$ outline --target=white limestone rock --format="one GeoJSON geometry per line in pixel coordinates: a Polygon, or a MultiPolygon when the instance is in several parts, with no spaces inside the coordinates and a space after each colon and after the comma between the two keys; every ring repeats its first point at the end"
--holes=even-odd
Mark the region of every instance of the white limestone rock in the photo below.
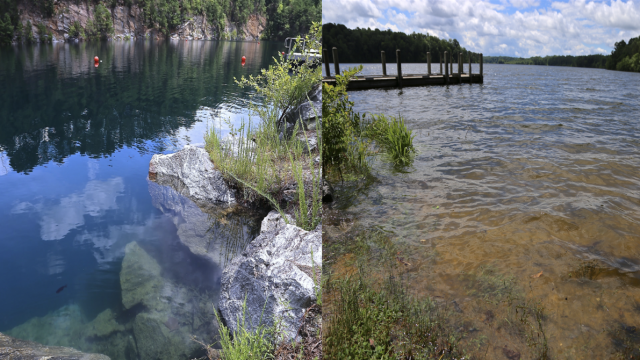
{"type": "Polygon", "coordinates": [[[259,326],[261,314],[265,326],[272,326],[275,319],[282,319],[283,333],[286,340],[294,338],[306,309],[316,302],[315,284],[319,284],[322,256],[322,236],[321,225],[312,231],[306,231],[291,224],[286,224],[278,212],[273,211],[263,220],[260,235],[250,243],[242,254],[233,259],[223,272],[219,309],[226,324],[232,332],[237,330],[242,318],[242,306],[246,296],[246,314],[245,325],[248,330],[254,330],[259,326]],[[316,279],[314,283],[314,266],[316,279]]]}
{"type": "Polygon", "coordinates": [[[225,203],[230,204],[236,202],[235,195],[223,179],[222,174],[216,170],[207,153],[204,149],[187,144],[182,150],[174,154],[164,155],[157,154],[152,157],[149,167],[149,178],[161,185],[171,186],[179,193],[200,204],[215,203],[225,203]]]}

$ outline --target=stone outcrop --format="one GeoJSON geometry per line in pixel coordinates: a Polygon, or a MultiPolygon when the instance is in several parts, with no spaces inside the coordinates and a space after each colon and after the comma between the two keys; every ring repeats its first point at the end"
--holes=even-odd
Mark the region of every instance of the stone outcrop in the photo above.
{"type": "Polygon", "coordinates": [[[97,354],[89,354],[81,352],[72,348],[66,347],[45,346],[31,341],[20,340],[0,333],[0,359],[11,360],[28,360],[39,359],[62,360],[111,360],[108,356],[97,354]]]}
{"type": "Polygon", "coordinates": [[[315,284],[319,284],[322,256],[322,237],[321,224],[314,231],[306,231],[293,225],[286,223],[279,213],[273,211],[263,220],[260,235],[250,243],[242,253],[232,260],[223,273],[219,309],[222,316],[231,331],[236,331],[242,322],[243,306],[246,297],[246,309],[245,328],[253,330],[259,326],[261,315],[264,326],[272,326],[277,318],[282,320],[282,333],[285,340],[295,338],[302,317],[307,308],[316,302],[315,284]]]}
{"type": "MultiPolygon", "coordinates": [[[[53,41],[75,40],[69,34],[69,30],[73,22],[77,21],[86,29],[87,20],[94,19],[94,7],[92,2],[80,2],[69,0],[59,0],[54,2],[54,15],[50,18],[44,18],[39,9],[34,3],[25,1],[18,4],[21,22],[26,25],[29,20],[32,24],[32,32],[36,41],[39,40],[36,24],[43,23],[53,34],[53,41]]],[[[251,14],[245,24],[238,25],[230,23],[221,29],[216,25],[208,23],[206,17],[202,15],[195,15],[178,26],[175,32],[171,33],[170,37],[176,39],[205,40],[225,39],[232,40],[258,40],[266,28],[266,18],[259,14],[251,14]],[[231,36],[235,32],[235,39],[231,36]]],[[[164,39],[165,35],[157,29],[145,26],[143,9],[136,4],[125,6],[122,2],[113,8],[107,7],[113,21],[114,33],[111,38],[115,40],[122,40],[132,38],[152,37],[158,39],[164,39]]]]}
{"type": "Polygon", "coordinates": [[[288,111],[285,117],[288,124],[295,125],[296,121],[302,120],[307,129],[310,125],[315,127],[313,123],[322,118],[322,88],[320,85],[316,85],[307,95],[309,99],[305,99],[300,105],[289,111],[288,111]]]}
{"type": "Polygon", "coordinates": [[[204,149],[187,144],[182,150],[174,154],[162,155],[157,154],[152,157],[149,167],[149,178],[161,185],[171,186],[179,193],[200,204],[219,203],[232,204],[236,202],[234,193],[224,181],[221,173],[216,170],[207,153],[204,149]]]}

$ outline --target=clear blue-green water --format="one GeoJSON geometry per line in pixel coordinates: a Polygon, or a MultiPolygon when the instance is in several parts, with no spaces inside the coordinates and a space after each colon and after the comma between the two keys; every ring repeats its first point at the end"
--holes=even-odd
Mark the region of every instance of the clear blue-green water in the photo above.
{"type": "Polygon", "coordinates": [[[221,119],[228,119],[233,125],[250,116],[251,90],[238,87],[233,79],[257,73],[269,64],[281,46],[275,43],[225,42],[204,41],[174,42],[135,41],[21,46],[0,49],[0,169],[0,328],[0,332],[50,345],[73,346],[85,351],[100,351],[114,358],[145,358],[154,340],[179,348],[172,356],[186,358],[193,348],[184,335],[196,335],[211,343],[214,335],[212,305],[216,302],[224,262],[255,236],[261,215],[215,208],[203,212],[190,201],[148,180],[148,164],[153,154],[175,152],[187,144],[200,144],[208,126],[215,124],[224,134],[228,127],[221,119]],[[122,302],[121,275],[123,260],[128,253],[134,263],[145,263],[152,279],[162,284],[162,306],[149,303],[125,310],[122,302]],[[146,336],[136,322],[137,315],[154,313],[158,334],[146,336]],[[88,330],[99,314],[101,332],[88,330]],[[102,59],[98,67],[94,67],[93,56],[102,59]],[[240,57],[247,56],[246,66],[241,65],[240,57]]]}
{"type": "MultiPolygon", "coordinates": [[[[364,184],[336,184],[337,202],[334,206],[348,215],[346,222],[330,224],[325,211],[324,234],[338,233],[350,222],[366,227],[379,227],[388,232],[405,263],[398,263],[413,295],[457,302],[464,325],[460,331],[475,358],[505,359],[504,346],[518,351],[524,358],[536,358],[529,342],[509,331],[504,321],[511,308],[490,304],[501,300],[499,292],[491,293],[487,284],[511,278],[523,297],[544,306],[544,327],[551,359],[605,359],[639,357],[640,337],[636,329],[640,324],[640,99],[640,74],[582,68],[484,64],[484,84],[378,89],[348,92],[357,112],[403,116],[409,129],[413,131],[416,154],[412,164],[398,171],[381,157],[371,163],[375,181],[364,184]]],[[[403,64],[403,74],[427,73],[427,64],[403,64]]],[[[380,64],[364,64],[363,74],[381,74],[380,64]]],[[[348,264],[348,255],[335,263],[348,264]]],[[[472,72],[478,73],[479,64],[472,64],[472,72]]],[[[340,64],[343,70],[354,64],[340,64]]],[[[395,65],[387,68],[393,75],[395,65]]]]}

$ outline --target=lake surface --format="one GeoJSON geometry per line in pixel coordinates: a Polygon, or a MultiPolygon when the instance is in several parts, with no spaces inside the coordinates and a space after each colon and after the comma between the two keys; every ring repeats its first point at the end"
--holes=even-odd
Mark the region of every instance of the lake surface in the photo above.
{"type": "MultiPolygon", "coordinates": [[[[498,291],[512,281],[526,299],[544,306],[543,324],[552,358],[566,359],[609,358],[622,354],[638,354],[640,337],[640,243],[640,74],[594,69],[486,64],[484,84],[420,87],[400,89],[356,91],[348,93],[356,111],[403,116],[414,133],[417,152],[413,165],[400,172],[378,158],[373,164],[376,181],[365,187],[360,184],[338,187],[337,210],[348,214],[331,226],[325,221],[325,232],[337,236],[349,226],[378,227],[389,233],[405,262],[397,264],[414,295],[455,303],[464,325],[460,330],[479,357],[506,358],[505,345],[528,358],[533,355],[525,340],[510,333],[502,323],[506,310],[486,300],[502,300],[498,291]]],[[[426,73],[426,64],[403,64],[403,73],[426,73]]],[[[381,74],[379,63],[364,66],[363,74],[381,74]]],[[[334,269],[348,262],[349,253],[335,262],[334,269]]]]}
{"type": "Polygon", "coordinates": [[[169,188],[148,181],[148,164],[153,154],[175,152],[187,144],[201,144],[208,126],[215,126],[223,135],[230,130],[227,123],[236,125],[250,117],[251,91],[238,87],[233,79],[261,72],[283,46],[273,43],[194,41],[151,42],[141,41],[42,45],[4,48],[0,50],[0,174],[0,285],[0,332],[49,345],[61,345],[108,354],[112,359],[163,358],[187,358],[195,349],[190,334],[210,344],[216,333],[212,304],[217,302],[221,274],[226,262],[257,234],[262,214],[221,207],[201,209],[169,188]],[[146,284],[155,284],[153,291],[133,284],[130,279],[143,279],[146,284]],[[124,308],[123,296],[136,300],[138,305],[124,308]],[[98,67],[94,67],[93,56],[102,59],[98,67]],[[246,66],[241,64],[240,57],[247,56],[246,66]]]}

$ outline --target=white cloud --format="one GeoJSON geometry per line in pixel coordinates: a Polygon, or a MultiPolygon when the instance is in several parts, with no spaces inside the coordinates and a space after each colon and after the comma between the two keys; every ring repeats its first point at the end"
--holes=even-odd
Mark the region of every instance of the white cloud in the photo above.
{"type": "Polygon", "coordinates": [[[609,53],[615,42],[640,35],[640,0],[613,0],[606,2],[583,0],[569,0],[565,2],[554,2],[548,7],[540,7],[540,0],[503,0],[498,5],[485,0],[426,0],[420,1],[406,0],[323,0],[323,21],[343,24],[349,27],[391,29],[395,31],[428,33],[444,38],[455,37],[467,49],[487,55],[497,54],[523,56],[562,54],[576,54],[609,53]]]}

